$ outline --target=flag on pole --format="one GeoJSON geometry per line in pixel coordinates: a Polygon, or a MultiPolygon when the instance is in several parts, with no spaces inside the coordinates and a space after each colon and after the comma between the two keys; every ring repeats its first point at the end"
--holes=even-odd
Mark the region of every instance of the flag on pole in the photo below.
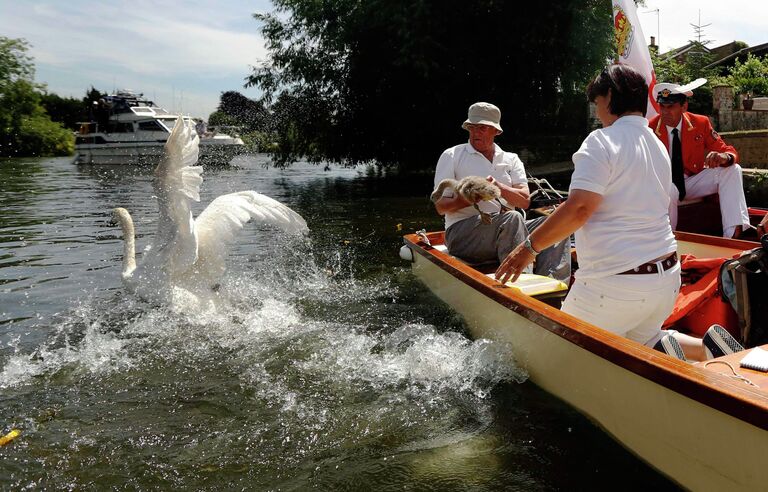
{"type": "Polygon", "coordinates": [[[636,6],[634,0],[612,0],[614,28],[614,38],[617,51],[615,63],[627,64],[631,66],[644,76],[649,88],[647,113],[645,117],[649,120],[658,114],[659,107],[653,96],[653,89],[656,83],[656,79],[650,55],[637,14],[636,6]]]}

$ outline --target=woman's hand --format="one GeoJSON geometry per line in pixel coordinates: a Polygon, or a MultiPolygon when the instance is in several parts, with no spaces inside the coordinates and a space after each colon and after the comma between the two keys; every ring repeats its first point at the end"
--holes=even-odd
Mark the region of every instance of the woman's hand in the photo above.
{"type": "Polygon", "coordinates": [[[495,276],[497,280],[504,284],[511,279],[512,282],[516,281],[519,276],[528,265],[532,263],[534,259],[534,255],[527,250],[521,243],[511,252],[507,256],[496,271],[495,276]]]}

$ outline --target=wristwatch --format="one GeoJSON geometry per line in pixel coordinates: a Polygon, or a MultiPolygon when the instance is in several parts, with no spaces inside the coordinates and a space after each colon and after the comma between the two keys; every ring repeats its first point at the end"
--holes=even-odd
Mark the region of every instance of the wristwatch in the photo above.
{"type": "Polygon", "coordinates": [[[535,250],[532,245],[531,242],[530,237],[531,236],[527,237],[523,244],[523,247],[534,256],[537,256],[540,252],[535,250]]]}

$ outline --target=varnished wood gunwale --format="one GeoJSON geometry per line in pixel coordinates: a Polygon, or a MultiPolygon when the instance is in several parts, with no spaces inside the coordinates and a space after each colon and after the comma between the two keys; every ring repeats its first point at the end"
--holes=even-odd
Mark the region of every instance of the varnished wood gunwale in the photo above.
{"type": "MultiPolygon", "coordinates": [[[[638,375],[678,393],[764,430],[768,430],[768,393],[722,375],[671,357],[594,326],[535,299],[502,285],[453,257],[425,244],[417,235],[411,234],[403,237],[414,253],[424,257],[460,281],[470,286],[501,305],[547,330],[596,355],[638,375]]],[[[753,242],[676,232],[677,240],[717,246],[740,249],[751,249],[760,245],[753,242]]],[[[443,244],[443,234],[439,232],[427,234],[431,244],[443,244]]]]}
{"type": "Polygon", "coordinates": [[[675,236],[678,241],[683,241],[715,246],[730,248],[741,250],[750,250],[761,246],[758,242],[712,236],[686,232],[675,231],[675,236]]]}

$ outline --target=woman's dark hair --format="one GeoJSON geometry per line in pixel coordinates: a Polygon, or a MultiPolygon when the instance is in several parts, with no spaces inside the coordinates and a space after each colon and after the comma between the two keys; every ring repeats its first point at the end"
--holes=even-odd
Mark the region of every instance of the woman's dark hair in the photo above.
{"type": "Polygon", "coordinates": [[[621,115],[625,113],[639,111],[645,116],[647,110],[648,94],[648,87],[643,76],[630,66],[621,64],[614,64],[605,68],[586,88],[586,93],[590,102],[594,102],[597,96],[606,96],[610,89],[611,97],[608,109],[613,115],[621,115]]]}

